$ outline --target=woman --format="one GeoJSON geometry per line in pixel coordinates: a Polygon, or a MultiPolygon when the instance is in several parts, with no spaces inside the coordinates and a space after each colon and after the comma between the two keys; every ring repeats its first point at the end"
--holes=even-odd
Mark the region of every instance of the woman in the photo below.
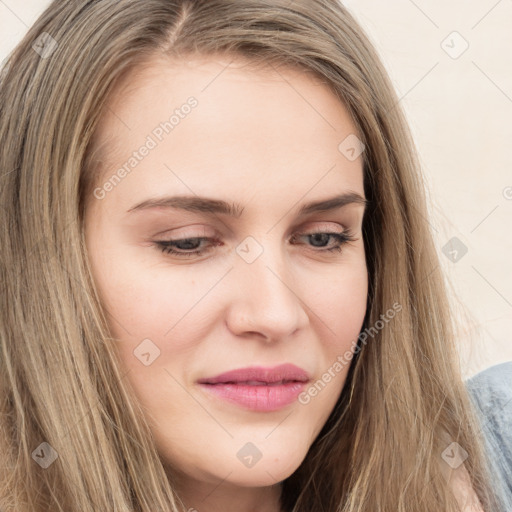
{"type": "Polygon", "coordinates": [[[185,0],[55,1],[48,7],[10,57],[0,86],[2,205],[2,451],[5,455],[0,507],[20,511],[233,511],[497,511],[478,420],[460,375],[449,306],[428,222],[421,172],[406,122],[388,77],[364,32],[338,1],[185,0]]]}

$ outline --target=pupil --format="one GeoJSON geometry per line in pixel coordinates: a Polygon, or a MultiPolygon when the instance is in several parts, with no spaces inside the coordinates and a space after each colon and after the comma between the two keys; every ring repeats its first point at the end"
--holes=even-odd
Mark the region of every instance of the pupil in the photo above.
{"type": "Polygon", "coordinates": [[[190,238],[192,239],[188,239],[178,242],[179,248],[186,250],[189,249],[196,249],[198,246],[199,239],[197,238],[190,238]]]}
{"type": "MultiPolygon", "coordinates": [[[[311,235],[313,239],[314,242],[321,241],[323,240],[325,242],[326,240],[324,239],[329,237],[329,235],[325,233],[317,233],[312,235],[311,235]]],[[[319,245],[323,245],[325,244],[321,244],[319,245]]]]}

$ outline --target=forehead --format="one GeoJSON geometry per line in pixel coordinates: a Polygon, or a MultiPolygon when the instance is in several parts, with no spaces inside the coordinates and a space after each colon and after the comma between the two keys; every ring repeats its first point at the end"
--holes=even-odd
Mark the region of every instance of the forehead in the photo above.
{"type": "Polygon", "coordinates": [[[211,195],[212,190],[228,195],[240,192],[240,186],[255,193],[262,184],[281,190],[289,189],[300,196],[308,188],[321,187],[324,192],[332,187],[362,191],[362,160],[348,160],[338,146],[348,137],[360,135],[349,113],[327,84],[310,71],[282,66],[264,66],[236,57],[217,56],[188,58],[181,60],[158,57],[125,76],[105,108],[96,136],[101,147],[103,180],[107,179],[139,149],[151,139],[155,146],[125,179],[123,185],[124,192],[147,190],[153,194],[159,187],[170,187],[173,192],[211,195]],[[192,96],[197,101],[195,108],[182,108],[192,96]],[[173,115],[175,125],[168,125],[173,115]]]}

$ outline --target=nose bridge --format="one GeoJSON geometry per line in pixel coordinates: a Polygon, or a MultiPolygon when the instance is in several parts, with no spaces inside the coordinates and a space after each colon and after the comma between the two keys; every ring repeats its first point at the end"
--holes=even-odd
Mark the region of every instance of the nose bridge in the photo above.
{"type": "Polygon", "coordinates": [[[232,278],[236,280],[237,296],[237,302],[232,305],[235,312],[231,318],[237,331],[247,330],[259,332],[273,338],[279,338],[293,333],[297,328],[301,326],[307,317],[297,291],[292,286],[293,277],[282,247],[275,237],[268,236],[255,237],[249,236],[240,243],[236,250],[235,266],[232,278]]]}

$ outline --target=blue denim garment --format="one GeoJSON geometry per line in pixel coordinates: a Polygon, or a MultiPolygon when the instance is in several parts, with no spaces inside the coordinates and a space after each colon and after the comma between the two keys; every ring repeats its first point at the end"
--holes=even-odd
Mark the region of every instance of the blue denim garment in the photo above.
{"type": "Polygon", "coordinates": [[[494,365],[466,380],[466,385],[472,400],[480,414],[480,418],[490,460],[491,468],[495,477],[495,488],[497,496],[501,504],[501,512],[512,512],[512,361],[494,365]]]}

